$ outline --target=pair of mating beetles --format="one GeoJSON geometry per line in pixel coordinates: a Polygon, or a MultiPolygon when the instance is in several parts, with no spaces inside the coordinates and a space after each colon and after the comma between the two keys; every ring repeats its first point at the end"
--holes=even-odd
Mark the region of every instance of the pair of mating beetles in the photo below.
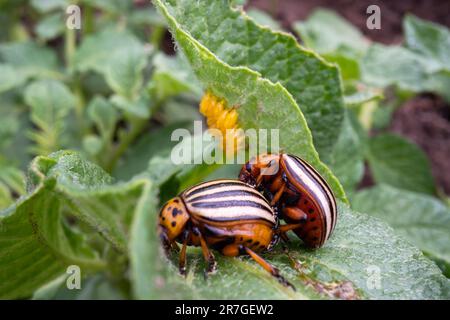
{"type": "Polygon", "coordinates": [[[278,270],[256,253],[270,250],[281,239],[288,241],[287,232],[291,229],[309,247],[316,248],[321,247],[330,236],[335,226],[337,217],[336,201],[330,187],[314,168],[298,157],[286,154],[265,154],[257,157],[244,165],[239,175],[239,180],[216,180],[199,184],[184,191],[178,196],[168,201],[161,210],[159,218],[159,234],[165,250],[178,249],[177,242],[182,244],[179,262],[180,273],[186,274],[186,249],[188,245],[201,246],[204,257],[207,262],[207,273],[215,271],[216,263],[210,248],[217,250],[226,256],[237,256],[246,253],[283,284],[291,286],[280,274],[278,270]],[[280,219],[286,221],[282,226],[279,222],[280,219]]]}

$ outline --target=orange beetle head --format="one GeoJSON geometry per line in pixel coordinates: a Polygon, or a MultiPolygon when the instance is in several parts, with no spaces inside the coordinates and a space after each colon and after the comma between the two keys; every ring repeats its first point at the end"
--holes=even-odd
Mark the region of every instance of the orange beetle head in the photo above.
{"type": "Polygon", "coordinates": [[[180,197],[175,197],[167,202],[163,207],[160,212],[159,217],[159,222],[160,232],[164,232],[168,240],[172,241],[178,237],[183,232],[188,221],[190,217],[188,212],[185,206],[180,197]]]}
{"type": "Polygon", "coordinates": [[[277,175],[279,168],[279,159],[280,155],[276,154],[262,154],[253,158],[244,165],[239,175],[239,180],[244,182],[253,186],[257,186],[261,183],[264,176],[268,176],[277,175]]]}

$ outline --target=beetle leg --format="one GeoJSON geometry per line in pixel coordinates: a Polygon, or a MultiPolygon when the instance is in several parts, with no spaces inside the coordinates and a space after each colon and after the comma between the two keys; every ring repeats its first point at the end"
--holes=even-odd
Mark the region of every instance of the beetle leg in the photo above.
{"type": "Polygon", "coordinates": [[[297,207],[285,207],[283,210],[283,216],[289,220],[297,222],[306,222],[307,218],[307,214],[297,207]]]}
{"type": "Polygon", "coordinates": [[[193,231],[199,238],[202,250],[203,255],[208,265],[207,269],[205,271],[205,278],[210,273],[214,272],[216,269],[217,264],[215,260],[215,258],[213,254],[209,249],[205,240],[200,231],[197,227],[193,227],[193,231]]]}
{"type": "Polygon", "coordinates": [[[271,206],[274,206],[279,200],[283,193],[285,189],[286,184],[283,184],[275,194],[272,199],[271,202],[271,206]]]}
{"type": "Polygon", "coordinates": [[[287,224],[279,226],[279,227],[277,230],[282,240],[287,243],[290,241],[287,235],[287,232],[291,230],[299,228],[303,226],[303,223],[300,223],[296,224],[287,224]]]}
{"type": "Polygon", "coordinates": [[[263,175],[259,175],[256,180],[256,187],[259,187],[261,184],[263,179],[263,175]]]}
{"type": "Polygon", "coordinates": [[[299,228],[303,226],[303,223],[298,223],[294,224],[286,224],[279,226],[279,229],[278,229],[281,234],[284,234],[289,231],[295,229],[299,228]]]}
{"type": "Polygon", "coordinates": [[[178,245],[175,241],[173,241],[169,244],[171,245],[171,249],[176,252],[179,252],[180,250],[179,246],[178,245]]]}
{"type": "Polygon", "coordinates": [[[183,243],[179,258],[179,271],[181,275],[186,275],[186,255],[187,243],[189,238],[190,232],[186,230],[183,234],[183,243]]]}
{"type": "Polygon", "coordinates": [[[254,260],[273,276],[282,284],[285,286],[287,286],[291,287],[294,291],[296,290],[294,286],[290,283],[280,274],[278,269],[270,264],[265,260],[253,251],[247,247],[241,246],[241,250],[242,250],[246,253],[254,260]]]}
{"type": "Polygon", "coordinates": [[[280,236],[282,240],[286,243],[289,243],[290,241],[290,240],[286,233],[284,232],[279,234],[281,235],[280,236]]]}

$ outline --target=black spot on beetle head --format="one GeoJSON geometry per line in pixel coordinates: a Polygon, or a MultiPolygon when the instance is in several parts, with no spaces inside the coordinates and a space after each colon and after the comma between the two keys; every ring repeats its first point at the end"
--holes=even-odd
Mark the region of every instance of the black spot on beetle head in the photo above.
{"type": "Polygon", "coordinates": [[[175,227],[176,226],[176,222],[174,221],[172,221],[171,224],[172,227],[175,227]]]}
{"type": "Polygon", "coordinates": [[[175,217],[179,214],[183,213],[182,212],[182,211],[176,208],[173,208],[172,212],[172,216],[175,217]]]}

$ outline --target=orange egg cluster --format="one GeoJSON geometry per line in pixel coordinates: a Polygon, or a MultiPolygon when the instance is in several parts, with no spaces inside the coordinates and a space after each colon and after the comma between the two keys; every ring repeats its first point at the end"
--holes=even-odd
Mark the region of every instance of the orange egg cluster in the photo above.
{"type": "Polygon", "coordinates": [[[206,92],[200,104],[200,113],[206,117],[208,127],[211,129],[218,129],[210,131],[219,141],[223,149],[230,151],[236,151],[244,146],[245,137],[244,136],[243,130],[239,130],[238,119],[238,114],[235,108],[228,107],[227,102],[224,100],[217,97],[210,92],[206,92]],[[227,138],[232,140],[227,143],[227,138]]]}

